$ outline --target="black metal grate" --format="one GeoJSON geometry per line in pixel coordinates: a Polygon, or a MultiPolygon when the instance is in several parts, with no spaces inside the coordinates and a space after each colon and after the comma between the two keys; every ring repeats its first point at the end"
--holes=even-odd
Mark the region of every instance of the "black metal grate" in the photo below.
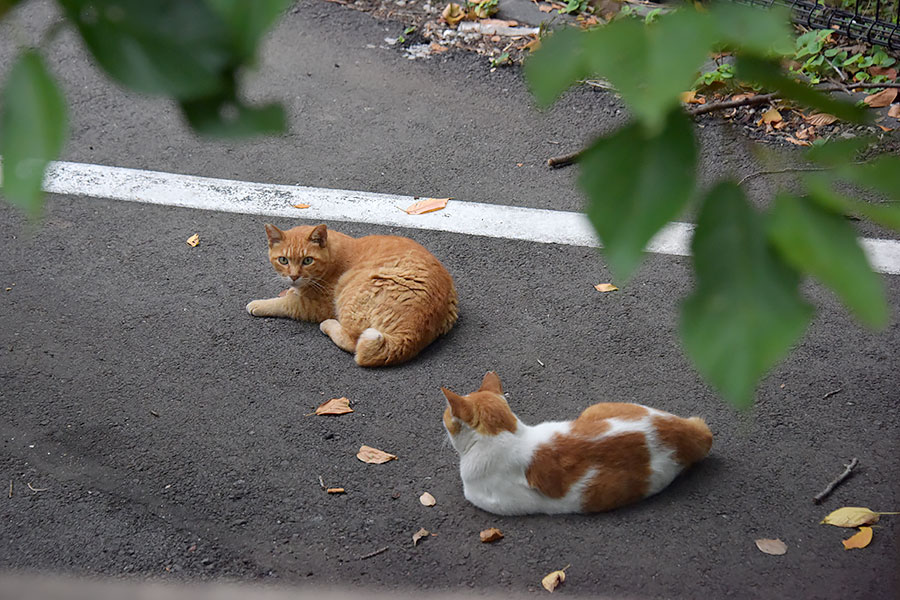
{"type": "Polygon", "coordinates": [[[823,3],[804,0],[732,0],[740,3],[763,7],[780,6],[789,8],[794,22],[815,29],[826,29],[833,30],[854,39],[859,39],[894,50],[900,51],[900,0],[856,0],[853,10],[829,6],[823,3]]]}

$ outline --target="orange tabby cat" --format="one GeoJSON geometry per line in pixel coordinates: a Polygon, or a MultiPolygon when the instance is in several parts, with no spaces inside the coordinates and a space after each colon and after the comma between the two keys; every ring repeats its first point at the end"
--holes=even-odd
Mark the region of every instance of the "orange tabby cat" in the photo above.
{"type": "Polygon", "coordinates": [[[466,499],[486,511],[507,515],[606,511],[641,499],[661,491],[685,468],[705,457],[711,448],[712,434],[703,420],[697,417],[686,419],[642,405],[622,403],[600,403],[589,407],[574,421],[546,422],[532,427],[522,423],[510,409],[503,394],[500,379],[494,372],[487,372],[478,391],[462,397],[442,387],[448,405],[442,418],[453,445],[461,456],[460,471],[466,499]]]}
{"type": "Polygon", "coordinates": [[[342,349],[355,354],[355,361],[362,366],[382,366],[400,363],[411,359],[435,339],[451,329],[457,318],[457,294],[451,277],[441,263],[421,245],[410,239],[396,236],[368,236],[356,238],[327,229],[326,225],[295,227],[284,232],[273,225],[266,224],[270,260],[278,274],[291,281],[290,287],[278,297],[251,301],[246,307],[251,316],[284,317],[320,323],[320,329],[342,349]]]}

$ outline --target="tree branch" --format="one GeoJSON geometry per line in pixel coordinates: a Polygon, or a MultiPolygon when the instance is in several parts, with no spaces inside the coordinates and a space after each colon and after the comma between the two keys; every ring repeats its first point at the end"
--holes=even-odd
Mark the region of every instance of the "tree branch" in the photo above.
{"type": "Polygon", "coordinates": [[[834,489],[851,475],[852,470],[858,465],[858,459],[854,457],[849,464],[845,465],[845,470],[822,491],[813,498],[814,505],[822,502],[827,496],[831,494],[834,489]]]}

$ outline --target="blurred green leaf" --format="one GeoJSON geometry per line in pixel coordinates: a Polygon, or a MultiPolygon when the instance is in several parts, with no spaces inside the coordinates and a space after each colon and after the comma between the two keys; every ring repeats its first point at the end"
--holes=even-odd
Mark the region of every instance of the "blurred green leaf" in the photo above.
{"type": "Polygon", "coordinates": [[[622,95],[632,113],[652,131],[662,127],[670,108],[680,105],[680,94],[690,89],[716,38],[707,15],[688,9],[683,9],[659,18],[657,22],[647,25],[632,19],[622,19],[588,32],[584,44],[585,57],[591,73],[609,80],[622,95]]]}
{"type": "Polygon", "coordinates": [[[283,108],[278,104],[271,104],[259,107],[248,106],[233,98],[226,97],[183,102],[181,104],[182,110],[191,127],[200,134],[215,137],[229,138],[282,133],[287,128],[287,119],[283,108]]]}
{"type": "Polygon", "coordinates": [[[847,179],[859,185],[873,189],[883,193],[895,200],[900,201],[900,157],[883,155],[871,161],[861,164],[845,164],[839,167],[837,172],[840,177],[847,179]]]}
{"type": "Polygon", "coordinates": [[[769,238],[787,262],[799,270],[809,273],[833,289],[840,297],[846,306],[863,322],[872,327],[882,327],[887,323],[888,310],[881,278],[872,271],[864,252],[858,243],[856,231],[842,215],[824,209],[808,199],[787,195],[780,195],[776,200],[768,221],[769,238]]]}
{"type": "Polygon", "coordinates": [[[0,152],[3,156],[2,169],[3,194],[8,201],[22,208],[35,217],[40,215],[42,204],[41,184],[47,164],[58,156],[65,142],[67,134],[67,117],[65,100],[59,88],[36,51],[26,51],[21,54],[11,69],[3,88],[3,111],[0,117],[0,152]]]}
{"type": "Polygon", "coordinates": [[[663,131],[658,135],[648,135],[640,123],[633,123],[609,137],[598,139],[580,158],[581,173],[579,183],[589,198],[588,215],[603,243],[605,256],[618,282],[624,282],[630,277],[641,261],[646,243],[670,220],[678,215],[691,198],[695,186],[696,148],[691,121],[679,109],[670,112],[663,131]]]}
{"type": "Polygon", "coordinates": [[[109,75],[121,83],[139,92],[168,95],[180,100],[189,100],[215,95],[227,87],[229,69],[235,65],[229,30],[222,18],[203,0],[59,0],[71,21],[75,24],[94,58],[109,75]]]}
{"type": "Polygon", "coordinates": [[[843,215],[858,215],[876,223],[895,230],[900,231],[900,203],[877,203],[855,200],[833,190],[833,185],[837,178],[834,172],[825,172],[807,175],[804,180],[809,197],[826,210],[843,215]]]}
{"type": "Polygon", "coordinates": [[[227,24],[231,31],[231,35],[238,53],[243,60],[251,60],[254,56],[259,43],[268,30],[278,19],[285,10],[292,4],[294,0],[205,0],[209,5],[227,24]]]}
{"type": "Polygon", "coordinates": [[[0,0],[0,19],[2,19],[5,14],[22,0],[0,0]]]}
{"type": "Polygon", "coordinates": [[[526,78],[533,95],[540,106],[546,107],[553,103],[558,97],[577,81],[591,76],[584,56],[583,41],[585,37],[585,32],[574,28],[566,27],[554,33],[543,40],[540,49],[525,61],[524,68],[526,78]]]}
{"type": "Polygon", "coordinates": [[[708,194],[701,209],[692,243],[697,288],[682,304],[680,329],[686,352],[703,375],[732,403],[741,409],[752,405],[757,380],[783,357],[802,335],[812,317],[812,308],[798,295],[798,273],[781,261],[768,244],[761,216],[748,204],[740,188],[732,183],[721,183],[708,194]]]}
{"type": "Polygon", "coordinates": [[[821,145],[811,147],[806,153],[807,158],[812,161],[816,162],[825,166],[834,166],[846,164],[854,160],[858,153],[874,141],[871,137],[858,137],[856,138],[845,139],[834,141],[830,141],[821,145]]]}
{"type": "Polygon", "coordinates": [[[745,55],[739,55],[736,61],[737,77],[742,80],[759,84],[769,89],[776,90],[785,98],[795,100],[805,105],[833,115],[840,119],[856,122],[864,122],[868,116],[865,110],[850,103],[837,100],[791,78],[783,74],[779,64],[775,62],[745,55]]]}
{"type": "Polygon", "coordinates": [[[726,43],[731,48],[739,48],[743,51],[765,56],[789,54],[794,50],[794,40],[791,29],[789,12],[781,7],[774,6],[763,10],[759,8],[727,2],[719,2],[710,6],[710,14],[714,20],[721,41],[726,43]]]}

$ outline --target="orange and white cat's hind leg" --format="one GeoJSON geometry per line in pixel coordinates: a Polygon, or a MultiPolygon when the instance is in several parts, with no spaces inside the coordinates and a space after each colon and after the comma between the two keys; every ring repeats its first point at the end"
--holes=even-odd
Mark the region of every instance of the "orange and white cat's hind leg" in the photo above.
{"type": "Polygon", "coordinates": [[[337,319],[328,319],[320,323],[320,330],[324,333],[329,336],[332,341],[340,348],[348,352],[353,353],[357,351],[358,341],[353,339],[346,331],[337,319]]]}

